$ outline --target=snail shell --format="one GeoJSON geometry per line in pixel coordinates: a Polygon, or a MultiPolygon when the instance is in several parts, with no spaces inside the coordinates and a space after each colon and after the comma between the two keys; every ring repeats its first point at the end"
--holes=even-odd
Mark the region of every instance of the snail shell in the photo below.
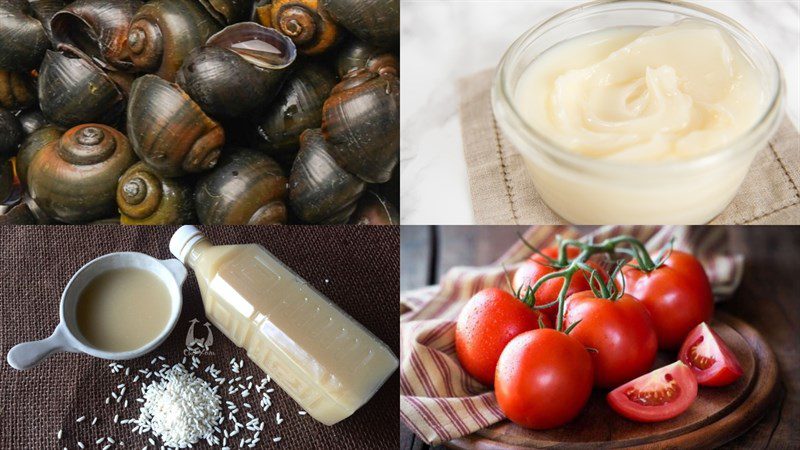
{"type": "Polygon", "coordinates": [[[27,73],[21,72],[13,72],[0,70],[0,107],[11,110],[15,110],[28,108],[32,106],[36,103],[36,92],[33,80],[27,73]]]}
{"type": "Polygon", "coordinates": [[[0,157],[9,157],[14,155],[24,136],[24,132],[20,123],[16,116],[9,111],[0,108],[0,157]]]}
{"type": "Polygon", "coordinates": [[[400,7],[399,0],[320,0],[324,9],[328,11],[335,21],[346,28],[353,34],[362,40],[380,47],[395,47],[399,44],[400,7]]]}
{"type": "Polygon", "coordinates": [[[295,214],[303,221],[309,223],[345,223],[356,208],[356,203],[364,191],[365,185],[361,180],[340,167],[329,153],[329,149],[319,129],[309,129],[300,136],[301,147],[292,167],[289,184],[289,203],[295,214]]]}
{"type": "Polygon", "coordinates": [[[37,152],[31,161],[27,171],[27,184],[31,198],[50,218],[67,223],[81,223],[105,218],[114,215],[116,211],[115,195],[118,178],[137,160],[127,140],[123,134],[110,127],[98,124],[86,124],[69,129],[59,140],[54,141],[37,152]]]}
{"type": "Polygon", "coordinates": [[[205,225],[222,224],[242,224],[259,225],[285,223],[287,219],[287,209],[285,203],[287,191],[287,180],[280,167],[274,160],[263,154],[254,150],[243,148],[226,149],[217,168],[200,179],[196,187],[195,201],[196,209],[200,222],[205,225]]]}
{"type": "Polygon", "coordinates": [[[338,26],[327,12],[321,8],[318,0],[275,0],[268,6],[269,10],[262,10],[260,17],[263,25],[275,28],[294,42],[301,53],[308,55],[316,55],[324,52],[337,43],[341,32],[338,26]]]}
{"type": "Polygon", "coordinates": [[[0,44],[0,70],[23,71],[37,68],[50,44],[44,25],[38,19],[33,16],[34,12],[26,0],[3,0],[0,4],[0,44]]]}
{"type": "Polygon", "coordinates": [[[101,69],[85,59],[60,52],[47,51],[40,70],[38,85],[38,94],[42,113],[52,122],[68,127],[83,123],[92,123],[113,124],[117,122],[125,106],[125,96],[119,86],[101,69]]]}
{"type": "Polygon", "coordinates": [[[205,43],[209,37],[220,30],[220,26],[196,0],[154,0],[144,4],[136,13],[130,25],[127,42],[135,71],[154,73],[167,81],[173,81],[178,70],[191,50],[205,43]]]}
{"type": "Polygon", "coordinates": [[[15,196],[14,175],[14,168],[11,159],[0,156],[0,205],[4,205],[10,201],[15,196]]]}
{"type": "Polygon", "coordinates": [[[399,77],[399,60],[395,55],[379,48],[356,39],[352,39],[337,53],[336,64],[337,71],[340,77],[344,77],[349,72],[360,69],[365,69],[378,74],[391,74],[399,77]]]}
{"type": "Polygon", "coordinates": [[[158,175],[143,162],[139,162],[130,167],[121,177],[118,184],[116,194],[116,201],[121,215],[120,222],[125,225],[158,225],[194,223],[195,218],[191,184],[184,179],[166,179],[158,175]]]}
{"type": "Polygon", "coordinates": [[[251,22],[230,25],[210,38],[207,45],[193,50],[186,59],[177,76],[177,83],[211,116],[225,118],[239,117],[263,108],[273,99],[278,92],[288,71],[296,56],[296,49],[291,40],[276,31],[251,22]],[[256,43],[261,47],[256,49],[256,43]]]}
{"type": "Polygon", "coordinates": [[[19,121],[23,128],[25,134],[29,135],[36,131],[49,125],[50,123],[38,109],[25,111],[18,115],[19,121]]]}
{"type": "Polygon", "coordinates": [[[253,15],[254,4],[252,0],[199,0],[206,9],[217,21],[223,25],[227,25],[248,20],[253,15]]]}
{"type": "Polygon", "coordinates": [[[306,129],[317,128],[321,126],[322,107],[336,83],[336,78],[333,72],[326,67],[315,63],[305,62],[285,82],[280,92],[262,116],[258,118],[252,138],[253,144],[257,149],[264,151],[276,158],[281,158],[294,152],[298,147],[301,133],[306,129]]]}
{"type": "Polygon", "coordinates": [[[400,222],[397,208],[375,192],[368,190],[360,200],[357,208],[351,217],[350,223],[356,225],[398,225],[400,222]]]}
{"type": "Polygon", "coordinates": [[[391,74],[379,75],[362,69],[350,73],[335,87],[323,107],[322,128],[323,137],[331,144],[331,153],[339,165],[369,183],[382,183],[388,181],[397,162],[399,151],[399,123],[400,87],[399,80],[391,74]]]}
{"type": "Polygon", "coordinates": [[[43,148],[49,145],[53,142],[59,140],[64,133],[65,129],[55,126],[49,125],[41,128],[33,132],[26,137],[20,146],[16,159],[16,167],[19,178],[24,184],[27,179],[27,172],[31,162],[38,152],[43,148]]]}
{"type": "Polygon", "coordinates": [[[174,177],[210,169],[215,166],[224,142],[224,131],[220,124],[208,117],[194,101],[179,87],[154,75],[145,75],[135,80],[131,90],[127,113],[127,133],[136,154],[161,176],[174,177]]]}
{"type": "Polygon", "coordinates": [[[132,69],[127,43],[128,31],[133,16],[143,3],[138,0],[78,0],[71,3],[53,16],[50,22],[55,43],[66,47],[76,53],[80,51],[102,67],[107,68],[112,67],[123,70],[132,69]]]}
{"type": "MultiPolygon", "coordinates": [[[[11,208],[8,212],[0,215],[0,225],[34,225],[38,223],[36,218],[25,203],[20,203],[11,208]]],[[[3,180],[4,175],[1,168],[0,170],[0,190],[2,190],[3,180]]]]}
{"type": "Polygon", "coordinates": [[[33,16],[38,19],[43,26],[46,34],[51,43],[55,41],[52,34],[51,23],[52,18],[56,13],[65,8],[68,1],[62,0],[27,0],[33,12],[33,16]]]}

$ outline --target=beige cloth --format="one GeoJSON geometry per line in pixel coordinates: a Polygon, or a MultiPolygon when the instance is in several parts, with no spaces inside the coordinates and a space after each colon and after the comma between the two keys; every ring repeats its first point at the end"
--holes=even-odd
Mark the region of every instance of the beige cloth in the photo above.
{"type": "MultiPolygon", "coordinates": [[[[465,155],[476,222],[480,224],[563,224],[567,222],[546,206],[535,189],[521,157],[510,141],[505,138],[496,123],[491,104],[490,92],[493,70],[488,70],[460,80],[461,101],[460,110],[465,155]]],[[[730,205],[710,223],[714,224],[800,224],[800,135],[787,117],[766,149],[758,154],[742,187],[730,205]]]]}

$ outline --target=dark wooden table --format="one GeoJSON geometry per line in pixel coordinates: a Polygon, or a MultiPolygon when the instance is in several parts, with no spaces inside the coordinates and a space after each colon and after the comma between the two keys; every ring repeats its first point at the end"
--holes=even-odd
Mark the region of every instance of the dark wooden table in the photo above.
{"type": "MultiPolygon", "coordinates": [[[[726,448],[800,448],[800,348],[800,273],[800,227],[743,227],[731,229],[738,250],[746,255],[746,265],[742,283],[733,298],[722,304],[718,308],[745,320],[759,330],[770,344],[779,360],[783,391],[780,402],[746,433],[726,444],[726,448]]],[[[405,290],[433,284],[450,268],[457,265],[485,265],[499,257],[527,227],[444,227],[402,226],[401,231],[401,289],[405,290]]],[[[431,448],[400,423],[400,450],[431,448]]]]}

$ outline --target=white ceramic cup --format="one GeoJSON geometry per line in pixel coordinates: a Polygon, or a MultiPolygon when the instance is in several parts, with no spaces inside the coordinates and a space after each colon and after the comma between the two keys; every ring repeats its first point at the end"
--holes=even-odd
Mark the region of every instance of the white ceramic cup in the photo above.
{"type": "MultiPolygon", "coordinates": [[[[162,343],[170,334],[179,318],[182,306],[182,285],[187,276],[187,270],[181,262],[175,259],[159,260],[143,253],[131,252],[120,252],[105,255],[95,259],[86,264],[73,275],[62,294],[60,306],[60,322],[51,336],[42,340],[22,343],[15,346],[8,353],[6,361],[17,370],[26,370],[37,365],[54,352],[82,352],[98,358],[113,360],[124,360],[136,358],[152,351],[162,343]],[[125,268],[134,268],[146,270],[160,279],[168,289],[171,305],[169,320],[160,334],[147,344],[137,349],[123,352],[110,352],[96,348],[89,344],[78,328],[76,314],[76,307],[81,293],[91,280],[106,271],[125,268]]],[[[138,320],[132,316],[131,320],[138,320]]]]}

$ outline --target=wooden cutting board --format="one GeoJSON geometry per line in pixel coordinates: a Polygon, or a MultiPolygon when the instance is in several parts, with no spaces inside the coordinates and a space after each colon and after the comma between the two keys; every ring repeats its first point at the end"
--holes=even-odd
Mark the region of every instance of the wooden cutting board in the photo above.
{"type": "MultiPolygon", "coordinates": [[[[527,430],[508,421],[504,421],[465,437],[448,442],[447,447],[460,449],[505,450],[524,448],[607,448],[618,447],[651,448],[655,447],[704,448],[721,445],[741,434],[758,421],[779,396],[778,369],[776,358],[766,342],[756,330],[741,320],[723,313],[717,313],[712,327],[725,341],[740,361],[745,374],[735,383],[723,388],[699,387],[697,399],[685,413],[669,421],[647,424],[630,421],[613,412],[605,400],[605,392],[595,391],[583,412],[572,422],[557,429],[542,431],[527,430]]],[[[675,361],[676,355],[664,352],[659,354],[655,366],[659,367],[675,361]]]]}

